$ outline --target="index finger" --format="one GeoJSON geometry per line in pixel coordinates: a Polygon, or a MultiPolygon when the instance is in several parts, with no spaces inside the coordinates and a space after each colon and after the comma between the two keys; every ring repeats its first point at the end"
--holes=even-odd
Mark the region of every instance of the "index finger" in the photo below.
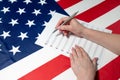
{"type": "Polygon", "coordinates": [[[82,54],[84,57],[89,57],[90,58],[88,54],[86,52],[82,47],[80,47],[82,54]]]}
{"type": "Polygon", "coordinates": [[[58,21],[58,22],[56,26],[56,28],[60,26],[68,17],[64,17],[62,18],[58,21]]]}

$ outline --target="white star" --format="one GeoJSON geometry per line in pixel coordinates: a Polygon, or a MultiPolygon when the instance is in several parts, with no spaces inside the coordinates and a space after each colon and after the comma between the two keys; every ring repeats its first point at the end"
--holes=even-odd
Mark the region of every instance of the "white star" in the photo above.
{"type": "Polygon", "coordinates": [[[12,49],[8,51],[11,52],[13,53],[14,56],[17,52],[21,52],[19,49],[20,46],[14,47],[16,46],[12,46],[12,49]]]}
{"type": "Polygon", "coordinates": [[[57,2],[61,0],[55,0],[57,2]]]}
{"type": "Polygon", "coordinates": [[[17,0],[10,0],[8,1],[12,3],[17,2],[17,0]]]}
{"type": "Polygon", "coordinates": [[[42,5],[47,4],[46,0],[40,0],[40,2],[37,2],[42,5]]]}
{"type": "Polygon", "coordinates": [[[8,8],[4,7],[3,8],[1,11],[5,13],[4,14],[11,11],[8,9],[11,7],[6,7],[8,8]]]}
{"type": "MultiPolygon", "coordinates": [[[[0,48],[2,46],[0,43],[0,48]]],[[[1,52],[3,50],[1,49],[0,49],[1,52]]]]}
{"type": "Polygon", "coordinates": [[[27,33],[28,32],[24,33],[22,33],[21,31],[20,36],[17,37],[19,37],[23,40],[26,38],[28,38],[27,33]]]}
{"type": "Polygon", "coordinates": [[[3,1],[1,0],[0,0],[1,3],[3,1]]]}
{"type": "Polygon", "coordinates": [[[32,3],[32,1],[30,0],[26,0],[23,2],[27,4],[32,3]]]}
{"type": "Polygon", "coordinates": [[[13,25],[12,26],[16,25],[14,24],[19,24],[18,21],[18,19],[14,20],[15,19],[11,19],[11,22],[8,23],[13,25]]]}
{"type": "Polygon", "coordinates": [[[18,12],[21,16],[22,13],[26,13],[25,8],[21,9],[20,7],[18,11],[15,12],[18,12]]]}
{"type": "Polygon", "coordinates": [[[57,12],[55,10],[53,11],[49,10],[51,11],[47,14],[50,15],[53,17],[53,15],[57,12]]]}
{"type": "Polygon", "coordinates": [[[35,25],[34,20],[30,21],[29,19],[28,22],[24,25],[28,25],[30,27],[33,25],[35,25]]]}
{"type": "Polygon", "coordinates": [[[36,39],[39,39],[41,35],[41,34],[38,33],[38,37],[37,35],[36,39]]]}
{"type": "Polygon", "coordinates": [[[44,26],[46,27],[49,26],[49,22],[44,21],[43,27],[44,26]]]}
{"type": "Polygon", "coordinates": [[[5,40],[6,38],[12,36],[8,33],[10,33],[10,31],[7,32],[3,31],[3,34],[0,35],[1,37],[2,35],[5,40]]]}
{"type": "Polygon", "coordinates": [[[0,23],[2,23],[2,18],[0,18],[0,23]]]}
{"type": "Polygon", "coordinates": [[[40,9],[38,10],[34,9],[34,12],[31,13],[34,14],[37,16],[39,14],[41,14],[40,9]]]}

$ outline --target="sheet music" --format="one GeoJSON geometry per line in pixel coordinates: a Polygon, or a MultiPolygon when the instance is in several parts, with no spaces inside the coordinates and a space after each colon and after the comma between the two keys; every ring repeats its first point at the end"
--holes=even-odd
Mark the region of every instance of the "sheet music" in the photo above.
{"type": "MultiPolygon", "coordinates": [[[[71,52],[71,48],[75,46],[75,45],[79,45],[79,46],[83,47],[90,57],[92,60],[94,57],[98,57],[99,58],[98,63],[100,64],[101,59],[102,55],[106,49],[103,47],[95,43],[83,38],[78,37],[72,34],[68,37],[62,35],[62,34],[58,36],[55,36],[60,32],[58,31],[54,33],[51,32],[53,32],[58,21],[63,17],[64,17],[66,16],[58,13],[55,13],[55,14],[51,20],[50,20],[48,24],[45,28],[41,34],[39,39],[36,42],[36,44],[44,47],[52,47],[54,51],[55,50],[58,50],[62,54],[69,57],[69,55],[71,52]]],[[[90,24],[83,21],[78,20],[80,23],[86,27],[96,30],[100,31],[105,32],[111,33],[111,31],[106,29],[102,29],[90,24]]],[[[103,66],[99,67],[100,68],[103,66]]]]}

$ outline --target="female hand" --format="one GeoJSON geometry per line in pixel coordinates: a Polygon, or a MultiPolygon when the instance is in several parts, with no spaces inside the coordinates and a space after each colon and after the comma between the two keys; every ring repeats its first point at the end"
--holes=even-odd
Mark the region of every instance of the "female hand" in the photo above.
{"type": "Polygon", "coordinates": [[[90,59],[88,55],[83,49],[84,48],[78,47],[80,46],[75,46],[75,48],[72,48],[72,54],[71,52],[70,57],[71,67],[73,71],[77,78],[77,80],[94,80],[96,72],[96,68],[97,64],[96,65],[97,59],[98,58],[94,58],[93,60],[90,59]]]}
{"type": "Polygon", "coordinates": [[[75,19],[70,20],[67,24],[60,26],[68,17],[63,17],[65,18],[61,18],[58,22],[56,26],[57,29],[61,31],[64,35],[68,35],[68,32],[70,32],[76,35],[77,36],[82,37],[82,33],[84,29],[87,29],[83,26],[75,19]]]}

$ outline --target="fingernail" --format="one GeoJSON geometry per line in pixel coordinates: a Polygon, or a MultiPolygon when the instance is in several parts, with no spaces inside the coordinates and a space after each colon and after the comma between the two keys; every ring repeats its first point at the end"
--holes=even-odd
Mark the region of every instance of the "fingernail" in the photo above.
{"type": "Polygon", "coordinates": [[[72,50],[76,49],[72,47],[72,50]]]}
{"type": "Polygon", "coordinates": [[[74,49],[72,46],[72,51],[74,49]]]}
{"type": "Polygon", "coordinates": [[[78,47],[78,45],[75,45],[75,47],[78,47]]]}
{"type": "Polygon", "coordinates": [[[95,57],[96,60],[98,60],[98,57],[95,57]]]}
{"type": "Polygon", "coordinates": [[[60,29],[60,26],[58,26],[57,29],[60,29]]]}

